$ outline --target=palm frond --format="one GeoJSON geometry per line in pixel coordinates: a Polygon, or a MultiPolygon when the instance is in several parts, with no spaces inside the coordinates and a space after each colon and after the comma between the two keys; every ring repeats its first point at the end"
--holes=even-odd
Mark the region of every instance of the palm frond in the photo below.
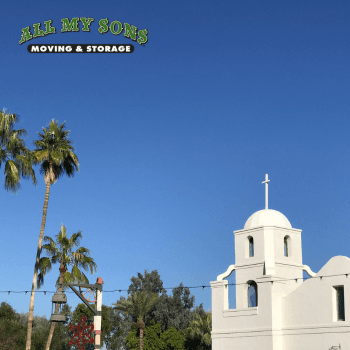
{"type": "Polygon", "coordinates": [[[158,293],[150,293],[146,291],[138,291],[129,295],[128,299],[122,299],[118,301],[115,305],[114,309],[120,311],[136,320],[143,320],[147,313],[158,300],[158,293]]]}
{"type": "Polygon", "coordinates": [[[72,247],[79,246],[80,242],[83,237],[82,236],[82,231],[77,231],[79,232],[75,233],[72,234],[70,240],[69,238],[69,243],[72,247]]]}
{"type": "Polygon", "coordinates": [[[90,254],[90,250],[84,247],[81,247],[77,249],[76,252],[78,254],[83,254],[87,256],[91,255],[90,254]]]}
{"type": "Polygon", "coordinates": [[[34,153],[35,159],[37,163],[41,163],[43,160],[47,160],[48,158],[48,150],[46,149],[40,149],[36,151],[34,151],[34,153]]]}
{"type": "Polygon", "coordinates": [[[49,245],[53,247],[55,250],[56,245],[54,240],[49,236],[44,236],[43,240],[45,241],[43,242],[49,242],[49,245]]]}
{"type": "Polygon", "coordinates": [[[43,245],[42,246],[42,250],[45,250],[46,254],[50,255],[51,256],[56,255],[56,248],[54,247],[50,244],[45,244],[43,245]]]}
{"type": "Polygon", "coordinates": [[[20,178],[19,165],[14,162],[14,161],[10,159],[6,162],[4,171],[5,177],[5,189],[12,192],[16,193],[21,185],[19,184],[20,178]]]}
{"type": "Polygon", "coordinates": [[[205,313],[202,317],[198,314],[195,314],[195,319],[192,321],[187,329],[187,333],[190,338],[193,339],[198,338],[204,349],[208,348],[211,344],[212,317],[210,312],[205,313]]]}
{"type": "Polygon", "coordinates": [[[92,274],[97,271],[97,266],[93,258],[85,256],[83,256],[85,257],[81,260],[77,262],[77,264],[78,266],[83,268],[83,270],[88,271],[90,270],[91,275],[92,274]]]}
{"type": "Polygon", "coordinates": [[[72,274],[74,278],[74,279],[79,280],[80,280],[81,276],[81,272],[77,265],[75,264],[74,263],[72,270],[72,274]]]}
{"type": "Polygon", "coordinates": [[[60,252],[57,252],[56,255],[52,256],[51,259],[52,264],[55,264],[61,261],[62,260],[62,256],[60,252]]]}
{"type": "MultiPolygon", "coordinates": [[[[93,258],[90,257],[90,251],[84,247],[79,247],[74,253],[72,249],[79,244],[82,237],[81,231],[74,233],[71,237],[67,237],[67,230],[66,228],[62,223],[60,232],[56,236],[56,242],[50,236],[45,236],[43,241],[48,242],[41,248],[46,252],[52,264],[58,263],[63,265],[65,269],[64,278],[64,283],[81,282],[89,283],[88,279],[81,269],[88,271],[90,271],[92,275],[97,270],[97,266],[93,258]],[[67,271],[69,265],[73,266],[71,272],[67,271]]],[[[57,288],[59,285],[59,277],[56,283],[57,288]]]]}
{"type": "Polygon", "coordinates": [[[14,130],[14,126],[18,121],[18,115],[8,113],[4,110],[0,112],[0,166],[5,163],[4,175],[5,173],[5,190],[16,193],[20,187],[20,182],[21,178],[32,178],[32,182],[36,185],[36,180],[34,171],[32,167],[33,163],[32,153],[26,148],[22,137],[26,136],[26,131],[23,129],[14,130]]]}
{"type": "Polygon", "coordinates": [[[89,284],[89,280],[86,275],[82,272],[81,273],[81,282],[88,284],[89,284]]]}
{"type": "Polygon", "coordinates": [[[74,152],[74,148],[72,145],[72,141],[68,139],[69,131],[65,131],[65,122],[58,126],[58,121],[51,120],[47,128],[43,128],[43,133],[38,133],[39,139],[34,142],[36,149],[35,153],[37,162],[41,164],[40,170],[46,177],[45,179],[53,183],[64,174],[70,177],[74,175],[75,171],[78,171],[79,164],[78,159],[74,152]]]}
{"type": "Polygon", "coordinates": [[[42,257],[39,261],[38,270],[40,271],[37,278],[37,282],[38,290],[44,283],[44,276],[50,271],[52,266],[51,263],[50,259],[46,257],[42,257]]]}

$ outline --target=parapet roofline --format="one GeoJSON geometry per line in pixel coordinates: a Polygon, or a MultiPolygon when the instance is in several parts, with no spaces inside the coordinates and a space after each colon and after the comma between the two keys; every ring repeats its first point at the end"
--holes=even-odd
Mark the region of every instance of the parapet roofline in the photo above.
{"type": "Polygon", "coordinates": [[[242,234],[248,232],[261,230],[263,228],[277,228],[284,231],[289,232],[293,231],[293,232],[302,234],[302,230],[294,228],[287,228],[279,226],[267,225],[260,225],[262,226],[257,226],[252,228],[246,229],[242,229],[233,231],[234,234],[237,235],[242,234]]]}

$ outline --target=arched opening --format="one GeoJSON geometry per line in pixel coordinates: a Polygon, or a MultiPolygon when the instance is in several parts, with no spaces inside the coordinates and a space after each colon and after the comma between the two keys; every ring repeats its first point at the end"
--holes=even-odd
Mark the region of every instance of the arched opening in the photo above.
{"type": "Polygon", "coordinates": [[[231,309],[236,309],[236,271],[233,271],[231,275],[224,280],[227,280],[228,282],[228,308],[231,309]]]}
{"type": "Polygon", "coordinates": [[[290,241],[291,241],[290,236],[288,236],[288,235],[284,237],[284,255],[285,257],[289,257],[291,252],[291,248],[290,241]]]}
{"type": "Polygon", "coordinates": [[[248,245],[249,253],[249,257],[254,257],[254,242],[253,237],[249,236],[248,239],[248,245]]]}
{"type": "Polygon", "coordinates": [[[345,321],[345,316],[344,297],[344,286],[334,286],[335,298],[335,303],[332,304],[334,304],[336,309],[335,316],[335,321],[345,321]]]}
{"type": "Polygon", "coordinates": [[[247,293],[248,297],[248,307],[257,307],[258,305],[258,292],[257,285],[254,281],[250,281],[249,283],[248,281],[248,289],[247,293]]]}

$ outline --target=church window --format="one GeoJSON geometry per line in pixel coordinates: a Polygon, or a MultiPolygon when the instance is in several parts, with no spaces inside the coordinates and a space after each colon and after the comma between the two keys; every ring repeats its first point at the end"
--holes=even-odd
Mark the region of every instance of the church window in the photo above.
{"type": "Polygon", "coordinates": [[[249,245],[249,257],[254,257],[254,242],[253,237],[249,236],[251,237],[248,237],[249,245]]]}
{"type": "Polygon", "coordinates": [[[258,305],[258,297],[257,284],[253,281],[252,281],[248,283],[248,307],[257,307],[258,305]]]}
{"type": "Polygon", "coordinates": [[[284,237],[284,256],[286,257],[290,257],[291,255],[291,240],[290,235],[289,237],[288,235],[284,237]]]}
{"type": "Polygon", "coordinates": [[[344,290],[344,286],[336,286],[335,288],[334,286],[335,292],[335,296],[336,316],[336,320],[339,321],[345,321],[345,315],[344,290]]]}
{"type": "Polygon", "coordinates": [[[286,235],[284,238],[284,256],[287,257],[288,257],[288,238],[286,235]]]}

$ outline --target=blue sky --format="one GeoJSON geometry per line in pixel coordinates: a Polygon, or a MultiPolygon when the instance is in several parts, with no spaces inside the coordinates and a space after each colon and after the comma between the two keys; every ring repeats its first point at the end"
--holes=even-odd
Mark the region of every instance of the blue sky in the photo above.
{"type": "MultiPolygon", "coordinates": [[[[104,279],[104,290],[127,289],[131,278],[138,272],[157,269],[166,287],[207,285],[234,263],[234,230],[242,229],[249,216],[264,207],[264,177],[269,173],[269,207],[282,212],[295,228],[302,229],[303,261],[316,272],[334,255],[349,255],[349,197],[350,66],[349,25],[350,5],[349,1],[203,1],[151,2],[77,1],[73,3],[64,0],[59,2],[7,2],[2,5],[0,69],[1,73],[0,106],[20,115],[20,126],[28,131],[27,146],[32,148],[38,132],[53,118],[66,124],[80,161],[80,170],[73,179],[61,178],[51,189],[45,235],[58,235],[61,223],[67,226],[68,235],[83,229],[83,245],[89,248],[99,270],[89,281],[94,282],[99,275],[104,279]],[[27,44],[134,44],[133,54],[29,54],[27,44]],[[98,20],[104,18],[130,23],[140,29],[148,29],[149,42],[142,46],[125,37],[98,33],[98,20]],[[51,19],[58,33],[19,45],[22,28],[51,19]],[[60,33],[61,18],[94,17],[90,33],[60,33]]],[[[40,227],[45,188],[43,179],[37,168],[38,187],[24,180],[17,196],[1,190],[0,291],[30,291],[40,227]]],[[[28,312],[30,294],[0,293],[0,301],[7,301],[19,312],[28,312]]],[[[50,316],[51,294],[36,293],[34,314],[50,316]]],[[[211,291],[192,289],[198,303],[211,310],[211,291]]],[[[58,272],[58,265],[46,278],[42,290],[53,291],[58,272]]],[[[103,293],[103,302],[109,306],[125,293],[103,293]]],[[[79,302],[75,294],[69,294],[68,303],[74,307],[79,302]]]]}

